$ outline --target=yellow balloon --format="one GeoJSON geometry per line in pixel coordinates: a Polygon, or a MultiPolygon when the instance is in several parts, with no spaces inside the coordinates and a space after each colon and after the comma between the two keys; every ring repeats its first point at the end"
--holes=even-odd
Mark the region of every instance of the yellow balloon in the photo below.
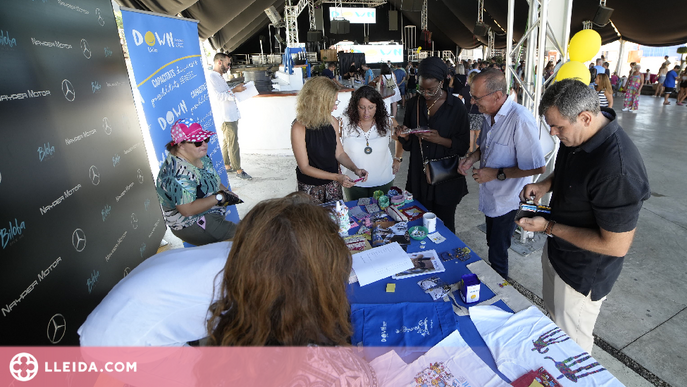
{"type": "Polygon", "coordinates": [[[601,36],[594,30],[590,29],[586,29],[580,31],[574,35],[570,41],[568,48],[569,57],[571,61],[585,62],[592,60],[599,51],[601,47],[601,36]]]}
{"type": "Polygon", "coordinates": [[[570,61],[561,66],[557,73],[555,80],[560,81],[564,79],[576,79],[582,82],[588,86],[591,80],[591,75],[589,70],[587,66],[580,62],[576,61],[570,61]]]}

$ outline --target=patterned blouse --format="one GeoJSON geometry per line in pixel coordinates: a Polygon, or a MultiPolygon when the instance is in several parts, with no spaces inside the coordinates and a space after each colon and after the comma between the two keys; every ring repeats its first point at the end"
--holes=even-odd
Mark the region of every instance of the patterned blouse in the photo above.
{"type": "Polygon", "coordinates": [[[201,217],[210,212],[222,214],[223,218],[226,214],[226,207],[214,206],[210,210],[194,215],[186,217],[179,213],[175,206],[191,203],[197,199],[201,199],[212,195],[218,191],[221,183],[220,177],[214,168],[211,160],[207,155],[201,159],[203,167],[199,168],[179,157],[169,154],[160,169],[157,180],[157,191],[166,224],[173,230],[180,230],[196,223],[201,217]]]}

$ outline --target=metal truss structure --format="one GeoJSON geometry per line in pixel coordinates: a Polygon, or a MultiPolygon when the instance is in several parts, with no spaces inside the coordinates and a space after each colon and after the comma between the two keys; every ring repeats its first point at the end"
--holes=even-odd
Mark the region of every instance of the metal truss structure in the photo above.
{"type": "Polygon", "coordinates": [[[486,58],[491,58],[495,56],[494,47],[494,43],[495,35],[494,31],[490,28],[488,32],[488,38],[487,51],[486,58]]]}
{"type": "Polygon", "coordinates": [[[427,4],[427,0],[423,0],[423,2],[421,12],[421,31],[428,31],[428,22],[427,18],[428,18],[427,4]]]}

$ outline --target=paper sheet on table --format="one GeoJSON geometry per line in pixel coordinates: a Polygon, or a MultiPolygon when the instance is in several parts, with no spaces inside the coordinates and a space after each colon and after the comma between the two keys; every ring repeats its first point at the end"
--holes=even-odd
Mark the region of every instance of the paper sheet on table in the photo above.
{"type": "Polygon", "coordinates": [[[353,262],[352,266],[358,278],[361,287],[403,271],[413,268],[414,266],[408,255],[397,242],[395,242],[355,254],[352,257],[353,262]]]}
{"type": "Polygon", "coordinates": [[[253,81],[248,81],[250,82],[244,83],[246,90],[243,91],[238,93],[234,93],[234,94],[236,98],[239,102],[242,102],[251,98],[259,94],[259,93],[256,88],[253,81]]]}

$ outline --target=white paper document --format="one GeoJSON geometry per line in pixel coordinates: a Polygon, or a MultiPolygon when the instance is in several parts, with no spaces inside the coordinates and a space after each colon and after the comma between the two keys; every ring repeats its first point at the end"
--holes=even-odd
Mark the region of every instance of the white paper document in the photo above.
{"type": "Polygon", "coordinates": [[[408,255],[400,246],[397,242],[385,245],[360,252],[352,256],[353,261],[352,265],[361,287],[403,271],[413,268],[415,266],[408,255]]]}
{"type": "Polygon", "coordinates": [[[259,94],[259,93],[256,88],[253,81],[248,81],[250,82],[244,83],[245,90],[241,92],[235,93],[234,94],[236,98],[239,102],[242,102],[251,98],[259,94]]]}

